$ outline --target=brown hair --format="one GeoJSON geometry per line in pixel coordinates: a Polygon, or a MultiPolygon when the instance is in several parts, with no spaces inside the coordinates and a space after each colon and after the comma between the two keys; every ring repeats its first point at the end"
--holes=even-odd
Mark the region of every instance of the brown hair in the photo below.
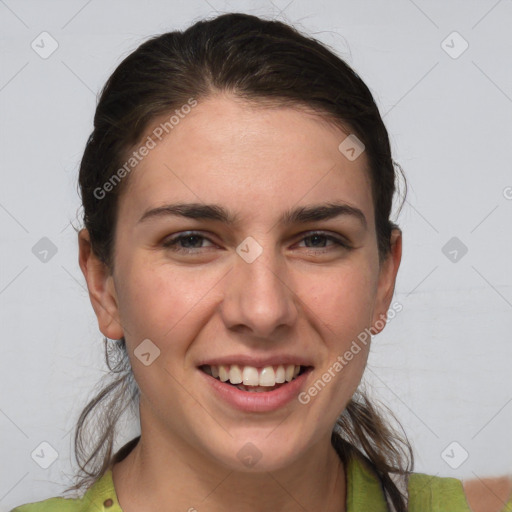
{"type": "MultiPolygon", "coordinates": [[[[197,22],[185,31],[174,31],[151,38],[122,61],[103,87],[94,118],[94,129],[87,142],[79,172],[79,185],[84,210],[83,221],[89,233],[93,251],[112,271],[114,262],[113,245],[116,223],[118,199],[127,182],[126,177],[106,192],[103,186],[116,174],[155,119],[187,104],[191,98],[200,101],[217,92],[226,92],[247,101],[308,108],[364,142],[371,181],[380,262],[389,256],[391,231],[399,228],[390,219],[397,175],[391,153],[388,134],[368,87],[350,67],[324,45],[284,23],[239,13],[230,13],[197,22]]],[[[139,391],[131,370],[124,338],[104,342],[110,382],[99,390],[80,415],[75,433],[75,456],[83,476],[77,476],[77,484],[67,490],[88,487],[103,475],[113,461],[113,448],[118,420],[128,406],[136,407],[139,391]],[[89,422],[95,417],[94,435],[88,434],[89,422]],[[108,347],[118,359],[114,366],[110,361],[108,347]],[[91,414],[100,409],[99,416],[91,414]]],[[[406,500],[391,477],[396,474],[406,479],[413,466],[413,454],[405,434],[401,435],[388,424],[362,391],[357,391],[338,420],[332,435],[332,442],[345,463],[353,456],[363,456],[379,477],[389,503],[399,512],[407,510],[406,500]]]]}

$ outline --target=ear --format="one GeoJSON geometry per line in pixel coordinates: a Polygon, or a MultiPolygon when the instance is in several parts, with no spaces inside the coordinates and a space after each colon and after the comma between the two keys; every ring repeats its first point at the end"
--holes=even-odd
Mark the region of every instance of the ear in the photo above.
{"type": "Polygon", "coordinates": [[[391,248],[387,257],[381,264],[379,273],[377,293],[373,314],[371,332],[376,335],[383,330],[386,324],[387,318],[387,314],[394,292],[397,273],[400,265],[402,253],[402,232],[398,227],[392,230],[390,242],[391,248]]]}
{"type": "Polygon", "coordinates": [[[89,293],[90,300],[98,320],[99,329],[105,336],[111,339],[119,339],[123,337],[123,330],[119,318],[118,304],[113,277],[107,265],[100,260],[93,252],[89,234],[86,229],[81,229],[78,234],[79,252],[79,264],[86,280],[89,293]]]}

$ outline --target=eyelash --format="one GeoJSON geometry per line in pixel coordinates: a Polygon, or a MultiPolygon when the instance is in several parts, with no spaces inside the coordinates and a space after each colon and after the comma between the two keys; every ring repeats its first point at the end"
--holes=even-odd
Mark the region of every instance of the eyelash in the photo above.
{"type": "MultiPolygon", "coordinates": [[[[166,240],[162,243],[163,247],[179,253],[189,254],[196,253],[200,248],[191,249],[187,248],[179,247],[177,245],[179,241],[194,237],[212,242],[206,237],[197,232],[190,231],[186,234],[182,234],[166,240]]],[[[334,242],[334,244],[345,249],[350,249],[351,247],[349,244],[336,237],[324,233],[320,231],[310,232],[307,236],[302,237],[301,241],[310,238],[317,236],[323,237],[327,240],[334,242]]],[[[329,251],[328,247],[320,247],[321,251],[316,251],[317,252],[324,253],[329,251]]],[[[316,247],[307,247],[307,249],[314,251],[316,247]]]]}

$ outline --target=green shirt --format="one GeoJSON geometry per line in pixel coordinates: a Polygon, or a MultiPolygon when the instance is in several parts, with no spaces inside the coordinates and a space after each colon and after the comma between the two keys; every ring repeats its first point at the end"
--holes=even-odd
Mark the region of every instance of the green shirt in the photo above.
{"type": "MultiPolygon", "coordinates": [[[[461,481],[457,479],[437,477],[419,473],[410,474],[408,489],[409,495],[409,512],[472,512],[466,501],[461,481]]],[[[56,497],[35,503],[27,504],[15,508],[10,512],[122,512],[116,494],[113,482],[111,468],[91,486],[81,498],[75,499],[56,497]]],[[[354,457],[348,463],[346,472],[347,484],[347,512],[388,512],[382,488],[378,478],[364,460],[354,457]]],[[[512,512],[512,496],[503,509],[502,512],[512,512]]]]}

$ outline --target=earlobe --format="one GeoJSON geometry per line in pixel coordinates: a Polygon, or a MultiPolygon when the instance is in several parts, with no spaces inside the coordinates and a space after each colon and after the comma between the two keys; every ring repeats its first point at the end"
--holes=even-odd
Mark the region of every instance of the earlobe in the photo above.
{"type": "Polygon", "coordinates": [[[79,264],[87,283],[90,300],[98,320],[99,328],[103,335],[111,339],[119,339],[123,337],[123,330],[120,323],[116,292],[113,277],[106,264],[99,259],[93,252],[89,234],[86,229],[81,229],[78,235],[79,253],[79,264]]]}
{"type": "Polygon", "coordinates": [[[390,242],[391,249],[385,261],[383,261],[380,269],[376,300],[372,322],[372,326],[371,330],[373,334],[377,334],[382,331],[386,324],[387,318],[387,314],[394,292],[397,273],[400,265],[402,253],[402,232],[398,227],[392,230],[390,242]]]}

